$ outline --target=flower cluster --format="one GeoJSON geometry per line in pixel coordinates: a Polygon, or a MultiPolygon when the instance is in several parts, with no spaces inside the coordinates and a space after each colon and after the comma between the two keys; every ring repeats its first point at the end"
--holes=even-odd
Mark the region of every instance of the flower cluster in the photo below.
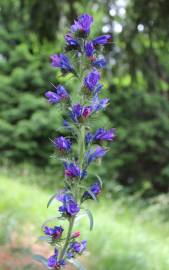
{"type": "Polygon", "coordinates": [[[95,200],[101,192],[102,184],[99,177],[92,183],[88,182],[87,173],[88,168],[92,162],[103,157],[107,153],[108,149],[104,144],[114,140],[115,136],[115,128],[108,129],[100,128],[93,132],[92,131],[90,122],[92,118],[97,116],[100,111],[105,109],[109,103],[109,99],[105,97],[101,99],[99,95],[102,90],[103,86],[101,82],[101,69],[105,67],[106,62],[103,56],[100,56],[100,46],[104,46],[111,42],[111,35],[108,34],[97,37],[93,39],[89,39],[90,30],[93,23],[93,17],[87,14],[83,14],[75,20],[69,31],[65,36],[65,48],[66,54],[55,54],[50,57],[52,66],[60,70],[64,77],[69,73],[73,74],[75,80],[80,80],[80,88],[75,101],[70,95],[68,90],[62,85],[54,86],[54,91],[48,91],[44,94],[50,104],[57,105],[64,102],[64,106],[58,107],[63,111],[66,116],[62,129],[70,133],[66,138],[62,135],[53,139],[52,142],[63,163],[64,173],[64,189],[61,190],[50,199],[48,204],[55,199],[60,204],[58,210],[58,223],[62,220],[68,220],[68,229],[64,228],[58,224],[53,227],[46,226],[43,228],[44,236],[51,240],[49,243],[55,246],[56,242],[60,248],[55,247],[53,255],[48,259],[46,264],[49,269],[63,269],[67,263],[72,263],[74,258],[82,254],[86,249],[87,244],[86,240],[77,241],[77,238],[81,235],[79,231],[73,232],[73,228],[75,220],[79,216],[81,211],[87,214],[91,221],[92,215],[89,209],[84,209],[84,205],[86,200],[95,200]],[[74,62],[70,59],[75,59],[74,62]]]}

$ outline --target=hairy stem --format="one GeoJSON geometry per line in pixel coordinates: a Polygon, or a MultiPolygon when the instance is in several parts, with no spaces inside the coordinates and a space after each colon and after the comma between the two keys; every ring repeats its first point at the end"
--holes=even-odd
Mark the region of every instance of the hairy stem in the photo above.
{"type": "Polygon", "coordinates": [[[81,126],[79,134],[79,139],[78,137],[79,141],[79,163],[81,170],[83,166],[84,155],[85,153],[85,127],[83,126],[81,126]]]}
{"type": "Polygon", "coordinates": [[[59,257],[60,260],[63,259],[64,256],[66,251],[69,244],[69,242],[72,232],[75,219],[75,217],[71,217],[69,221],[69,226],[67,236],[63,247],[59,257]]]}

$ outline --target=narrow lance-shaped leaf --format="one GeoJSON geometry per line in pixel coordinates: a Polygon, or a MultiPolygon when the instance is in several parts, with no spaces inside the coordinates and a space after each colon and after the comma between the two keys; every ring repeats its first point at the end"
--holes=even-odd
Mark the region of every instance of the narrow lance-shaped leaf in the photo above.
{"type": "Polygon", "coordinates": [[[39,254],[35,255],[34,254],[33,259],[39,262],[45,266],[47,266],[47,259],[41,255],[37,255],[39,254]]]}
{"type": "Polygon", "coordinates": [[[86,268],[78,261],[74,259],[70,259],[67,261],[71,263],[72,265],[73,263],[73,267],[74,265],[76,269],[81,270],[86,270],[86,268]]]}
{"type": "Polygon", "coordinates": [[[38,241],[43,241],[50,242],[50,240],[51,240],[49,236],[43,235],[44,236],[39,236],[37,240],[38,241]]]}
{"type": "Polygon", "coordinates": [[[85,213],[86,213],[89,219],[89,223],[90,227],[89,225],[91,231],[93,228],[94,223],[93,216],[90,210],[89,209],[85,209],[85,213]]]}
{"type": "Polygon", "coordinates": [[[75,223],[78,223],[82,218],[86,217],[86,213],[80,213],[75,219],[75,223]]]}
{"type": "Polygon", "coordinates": [[[57,216],[50,218],[45,221],[42,225],[42,229],[46,224],[55,220],[65,220],[65,218],[64,217],[60,217],[57,216]]]}
{"type": "Polygon", "coordinates": [[[96,174],[95,176],[96,176],[98,181],[99,181],[101,188],[103,185],[103,183],[101,177],[96,174]]]}
{"type": "Polygon", "coordinates": [[[47,208],[48,208],[54,199],[55,199],[58,192],[57,192],[53,195],[52,195],[47,204],[47,208]]]}
{"type": "Polygon", "coordinates": [[[80,185],[78,186],[83,189],[89,193],[93,199],[93,200],[97,201],[97,199],[93,192],[90,192],[92,191],[87,188],[87,187],[80,185]]]}

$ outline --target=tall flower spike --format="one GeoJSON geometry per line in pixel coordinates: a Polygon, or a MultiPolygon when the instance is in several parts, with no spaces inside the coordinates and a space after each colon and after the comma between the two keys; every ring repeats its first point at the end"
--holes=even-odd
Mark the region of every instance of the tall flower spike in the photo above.
{"type": "MultiPolygon", "coordinates": [[[[64,134],[60,134],[53,140],[53,144],[57,150],[57,154],[62,156],[62,160],[64,165],[64,187],[58,193],[53,195],[48,203],[48,207],[54,198],[61,203],[58,209],[58,214],[56,219],[57,223],[53,227],[45,226],[43,238],[47,239],[47,242],[53,246],[57,245],[60,248],[54,250],[54,254],[48,258],[45,264],[50,269],[57,270],[63,269],[65,265],[72,262],[74,258],[83,254],[86,249],[87,244],[86,240],[82,240],[77,241],[77,237],[80,237],[81,233],[77,231],[73,233],[74,229],[74,224],[80,213],[83,208],[82,204],[89,199],[95,199],[101,191],[101,186],[100,182],[95,182],[90,185],[88,183],[88,177],[87,170],[89,165],[94,161],[103,157],[106,153],[107,149],[99,145],[104,141],[112,141],[115,136],[115,129],[107,130],[103,128],[99,128],[93,133],[90,119],[94,116],[98,115],[100,111],[106,108],[109,102],[107,97],[100,99],[99,94],[103,86],[100,84],[101,72],[99,69],[105,67],[106,63],[104,58],[100,56],[98,51],[99,45],[104,45],[110,42],[111,36],[107,34],[92,39],[88,39],[93,21],[93,17],[88,14],[81,14],[71,27],[71,32],[64,35],[65,43],[65,51],[71,51],[72,57],[77,63],[73,66],[66,54],[55,54],[51,56],[52,66],[61,70],[63,76],[68,73],[71,73],[81,80],[80,87],[78,94],[76,92],[76,103],[72,105],[71,100],[72,100],[64,86],[59,85],[52,91],[47,91],[45,95],[50,104],[56,104],[64,102],[64,106],[59,107],[62,111],[65,119],[59,132],[63,130],[71,140],[65,137],[64,134]],[[59,225],[62,220],[62,226],[59,225]]],[[[90,216],[91,221],[92,219],[92,214],[90,210],[86,209],[90,216]]],[[[89,229],[92,229],[92,221],[89,229]]],[[[41,260],[44,264],[45,259],[41,260]]]]}

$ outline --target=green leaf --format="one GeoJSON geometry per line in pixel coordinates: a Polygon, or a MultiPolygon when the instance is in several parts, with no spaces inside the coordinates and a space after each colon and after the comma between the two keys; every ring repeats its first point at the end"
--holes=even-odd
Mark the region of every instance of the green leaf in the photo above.
{"type": "Polygon", "coordinates": [[[45,221],[42,225],[42,229],[46,224],[55,220],[65,220],[65,218],[64,217],[60,217],[57,216],[50,218],[45,221]]]}
{"type": "Polygon", "coordinates": [[[86,213],[89,219],[90,230],[94,229],[93,228],[94,223],[93,216],[90,210],[89,209],[85,209],[85,213],[86,213]]]}
{"type": "Polygon", "coordinates": [[[75,222],[75,223],[82,219],[82,218],[86,217],[86,213],[81,213],[76,217],[75,222]]]}
{"type": "Polygon", "coordinates": [[[49,207],[51,203],[55,198],[58,192],[57,192],[53,195],[52,195],[47,204],[47,209],[49,207]]]}
{"type": "Polygon", "coordinates": [[[37,240],[38,241],[45,241],[50,242],[51,240],[49,236],[43,235],[45,236],[39,236],[37,240]]]}
{"type": "Polygon", "coordinates": [[[73,264],[74,267],[79,270],[85,270],[85,267],[78,261],[74,259],[69,259],[68,262],[72,264],[73,264]]]}
{"type": "Polygon", "coordinates": [[[95,176],[96,176],[98,181],[99,181],[101,188],[103,185],[103,183],[101,177],[96,174],[95,176]]]}
{"type": "Polygon", "coordinates": [[[33,259],[39,262],[45,266],[47,266],[48,263],[46,262],[48,262],[46,258],[41,255],[36,254],[36,255],[33,256],[33,259]]]}
{"type": "Polygon", "coordinates": [[[96,197],[87,187],[80,185],[78,186],[83,189],[89,193],[91,195],[92,199],[96,201],[97,203],[97,198],[96,197]]]}

